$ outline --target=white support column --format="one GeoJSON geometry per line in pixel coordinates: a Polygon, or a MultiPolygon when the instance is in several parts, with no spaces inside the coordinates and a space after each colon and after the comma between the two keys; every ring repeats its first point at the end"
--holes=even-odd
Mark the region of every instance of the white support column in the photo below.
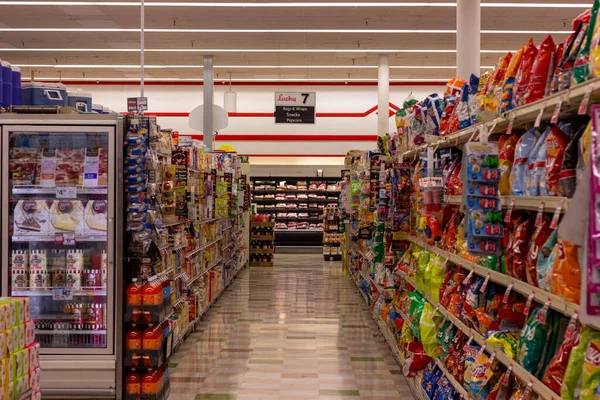
{"type": "Polygon", "coordinates": [[[389,132],[389,56],[386,54],[379,54],[378,79],[378,135],[381,136],[389,132]]]}
{"type": "Polygon", "coordinates": [[[141,0],[140,9],[140,75],[141,73],[140,82],[140,97],[144,97],[144,77],[145,73],[144,69],[145,63],[145,53],[144,55],[145,47],[145,9],[144,0],[141,0]]]}
{"type": "Polygon", "coordinates": [[[210,152],[212,150],[214,132],[213,115],[214,94],[213,79],[213,55],[205,55],[204,58],[203,87],[203,133],[203,142],[210,152]]]}
{"type": "Polygon", "coordinates": [[[456,45],[457,51],[456,55],[457,65],[457,77],[468,80],[471,73],[480,76],[480,54],[481,46],[480,42],[481,20],[481,11],[480,0],[457,0],[457,28],[456,45]]]}

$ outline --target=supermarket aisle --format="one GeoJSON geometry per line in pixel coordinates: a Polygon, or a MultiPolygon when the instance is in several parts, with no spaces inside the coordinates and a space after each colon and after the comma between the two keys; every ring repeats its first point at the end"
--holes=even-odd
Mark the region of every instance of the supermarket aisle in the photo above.
{"type": "Polygon", "coordinates": [[[325,263],[321,255],[299,255],[277,254],[274,268],[247,268],[240,275],[171,360],[171,399],[184,400],[309,400],[313,399],[408,400],[412,397],[398,366],[385,344],[364,302],[353,283],[342,274],[340,263],[325,263]]]}

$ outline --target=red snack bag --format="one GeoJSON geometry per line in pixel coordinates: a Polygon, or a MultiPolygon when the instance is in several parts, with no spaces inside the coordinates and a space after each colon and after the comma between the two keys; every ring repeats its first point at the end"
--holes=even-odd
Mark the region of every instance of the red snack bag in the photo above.
{"type": "Polygon", "coordinates": [[[531,235],[531,226],[532,224],[530,219],[526,219],[518,225],[513,236],[506,255],[505,261],[507,274],[522,281],[526,281],[526,261],[528,250],[529,239],[531,235]]]}
{"type": "Polygon", "coordinates": [[[537,276],[537,261],[540,251],[553,231],[550,227],[551,220],[549,216],[543,213],[542,221],[542,225],[536,228],[529,244],[529,248],[526,261],[526,277],[528,283],[535,286],[539,286],[537,276]]]}
{"type": "Polygon", "coordinates": [[[418,342],[411,342],[406,345],[406,349],[407,353],[406,362],[403,368],[404,375],[409,378],[415,376],[417,372],[422,370],[433,360],[425,352],[422,343],[418,342]]]}
{"type": "Polygon", "coordinates": [[[527,315],[525,313],[526,302],[520,294],[511,291],[507,302],[500,305],[497,318],[498,323],[500,326],[503,322],[512,325],[518,329],[522,329],[527,319],[527,315]]]}
{"type": "Polygon", "coordinates": [[[532,39],[530,38],[524,51],[516,78],[514,101],[515,106],[521,105],[525,104],[524,98],[530,81],[530,77],[533,65],[538,52],[537,48],[534,44],[532,39]]]}
{"type": "Polygon", "coordinates": [[[576,320],[572,319],[570,322],[566,332],[564,341],[553,357],[550,361],[542,378],[542,382],[555,393],[559,395],[561,394],[561,388],[569,359],[572,349],[579,345],[582,331],[582,327],[576,320]]]}
{"type": "Polygon", "coordinates": [[[456,237],[458,225],[458,221],[460,218],[460,214],[457,210],[457,212],[453,213],[445,227],[443,233],[440,247],[444,250],[449,252],[453,251],[454,244],[456,240],[456,237]]]}
{"type": "Polygon", "coordinates": [[[553,251],[556,253],[552,271],[552,292],[568,301],[578,304],[580,303],[581,285],[581,268],[578,257],[579,246],[565,240],[559,239],[553,251]]]}
{"type": "Polygon", "coordinates": [[[549,34],[546,39],[541,43],[539,50],[532,67],[529,84],[524,99],[526,104],[539,100],[548,94],[550,79],[551,81],[551,75],[554,70],[556,51],[556,45],[549,34]]]}
{"type": "Polygon", "coordinates": [[[479,307],[475,312],[477,321],[479,325],[479,329],[481,333],[485,336],[488,331],[499,330],[499,325],[495,317],[491,314],[486,312],[484,307],[479,307]]]}
{"type": "Polygon", "coordinates": [[[463,187],[463,183],[460,176],[461,167],[462,163],[458,161],[455,166],[450,173],[448,178],[448,182],[446,192],[447,195],[462,195],[463,187]]]}
{"type": "Polygon", "coordinates": [[[547,150],[546,153],[546,165],[545,188],[549,196],[557,196],[559,193],[559,187],[558,182],[560,177],[565,151],[570,141],[570,137],[556,125],[551,130],[545,141],[547,150]]]}

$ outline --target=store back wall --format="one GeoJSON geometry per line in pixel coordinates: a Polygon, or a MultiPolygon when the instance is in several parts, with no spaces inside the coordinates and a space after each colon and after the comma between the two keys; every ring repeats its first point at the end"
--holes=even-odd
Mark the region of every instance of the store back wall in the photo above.
{"type": "MultiPolygon", "coordinates": [[[[230,117],[228,127],[218,132],[221,138],[216,146],[226,143],[233,145],[240,154],[284,156],[282,161],[285,165],[285,157],[302,156],[336,156],[336,164],[349,149],[374,149],[377,127],[377,112],[370,110],[377,105],[377,86],[357,86],[349,84],[344,86],[317,86],[233,85],[233,91],[237,92],[237,112],[252,115],[256,113],[274,113],[274,93],[278,91],[299,92],[316,92],[316,113],[335,113],[330,117],[318,117],[315,124],[275,124],[273,116],[242,116],[230,117]]],[[[202,103],[202,85],[147,85],[145,89],[150,112],[167,113],[186,113],[202,103]]],[[[126,110],[126,98],[139,96],[139,87],[135,85],[103,85],[76,86],[93,94],[93,101],[119,112],[126,110]]],[[[419,100],[434,92],[441,93],[446,89],[440,86],[392,86],[390,92],[390,102],[399,107],[410,92],[419,100]]],[[[196,132],[188,127],[188,116],[158,117],[160,125],[165,128],[172,128],[183,134],[196,132]]],[[[215,104],[223,106],[224,92],[228,90],[228,86],[216,86],[215,91],[215,104]]],[[[390,130],[395,130],[394,119],[390,117],[390,130]]]]}

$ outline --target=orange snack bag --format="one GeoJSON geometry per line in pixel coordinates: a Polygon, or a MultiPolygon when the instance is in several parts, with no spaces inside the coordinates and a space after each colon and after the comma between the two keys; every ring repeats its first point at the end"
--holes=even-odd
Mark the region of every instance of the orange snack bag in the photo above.
{"type": "Polygon", "coordinates": [[[552,292],[568,301],[578,304],[580,303],[581,279],[581,271],[578,256],[579,246],[559,238],[553,251],[555,254],[555,260],[552,269],[552,292]]]}

